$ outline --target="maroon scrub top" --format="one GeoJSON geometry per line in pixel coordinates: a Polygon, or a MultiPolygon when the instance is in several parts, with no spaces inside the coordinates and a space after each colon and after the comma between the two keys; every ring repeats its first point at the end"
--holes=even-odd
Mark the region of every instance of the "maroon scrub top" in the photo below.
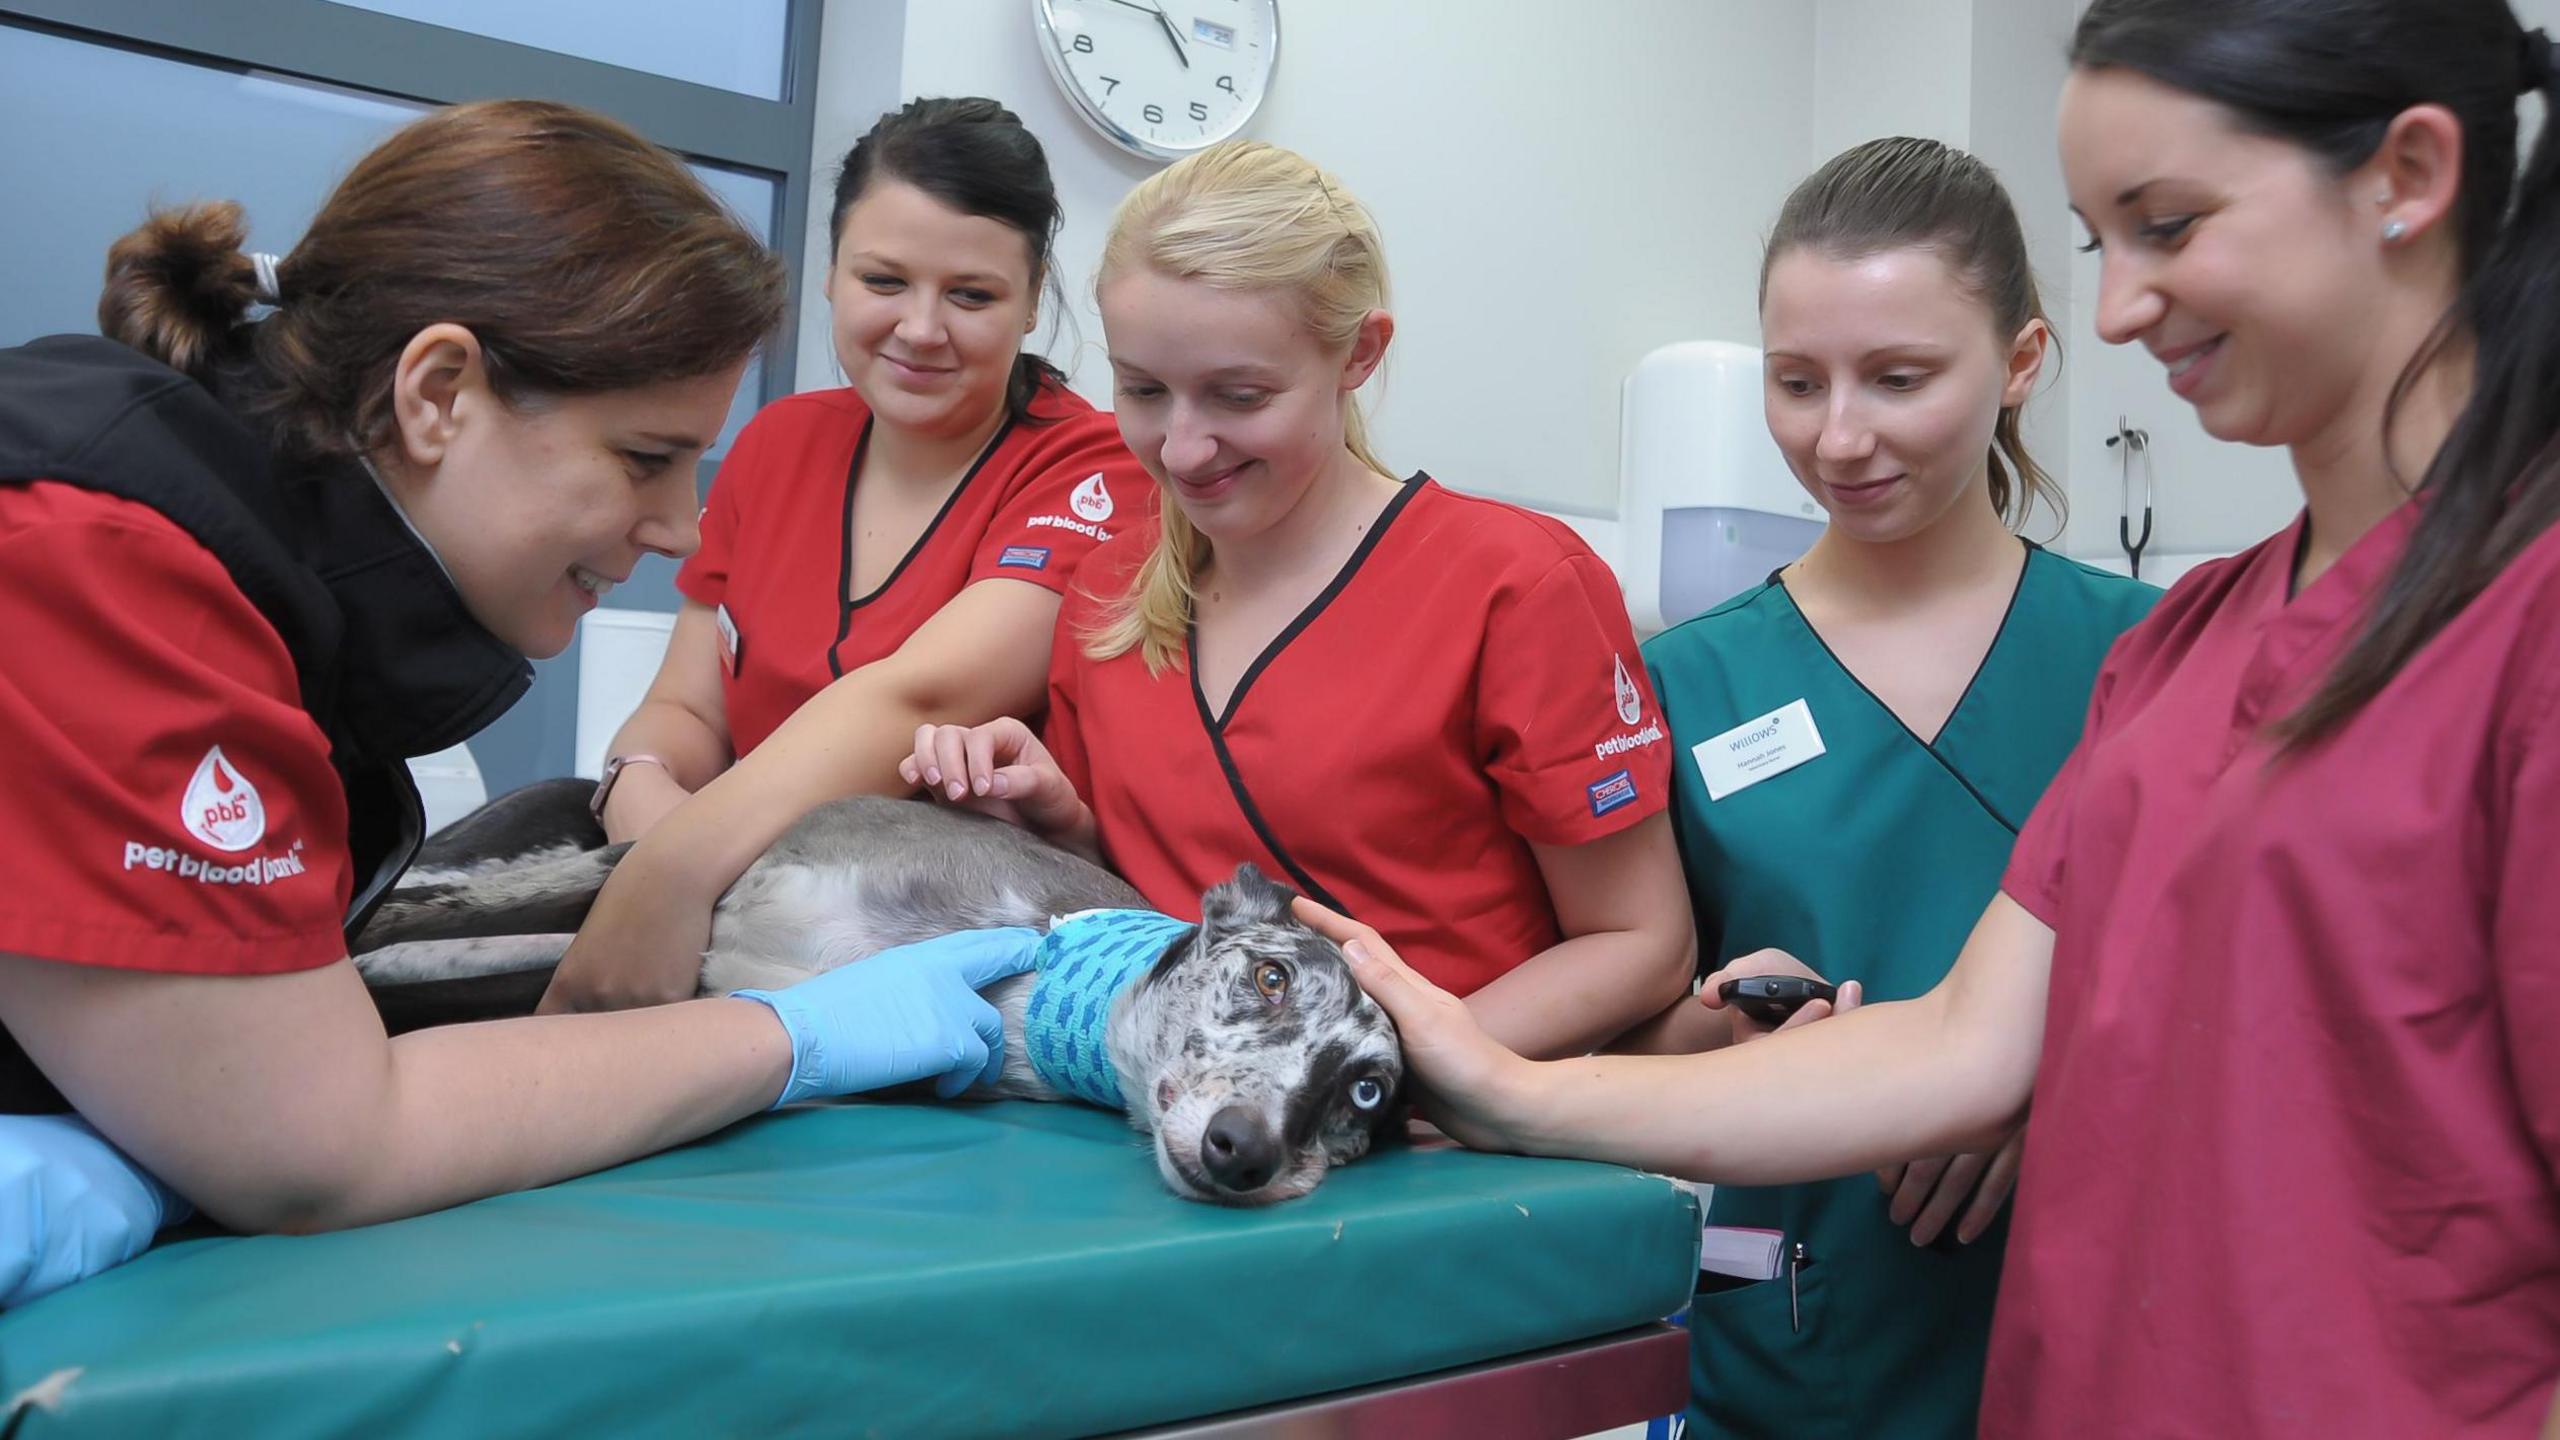
{"type": "Polygon", "coordinates": [[[2297,597],[2288,591],[2305,524],[2188,577],[2114,649],[2096,685],[2086,737],[2021,834],[2003,890],[2056,931],[2048,1020],[1989,1365],[1981,1434],[2024,1439],[2112,1428],[2158,1435],[2528,1436],[2547,1413],[2560,1363],[2560,625],[2560,529],[2543,534],[2345,726],[2308,751],[2278,760],[2265,728],[2298,706],[2354,634],[2415,526],[2416,502],[2389,516],[2297,597]]]}

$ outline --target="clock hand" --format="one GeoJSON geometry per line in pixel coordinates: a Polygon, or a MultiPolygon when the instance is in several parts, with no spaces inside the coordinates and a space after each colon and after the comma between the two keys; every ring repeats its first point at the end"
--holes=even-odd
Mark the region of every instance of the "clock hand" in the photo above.
{"type": "Polygon", "coordinates": [[[1173,45],[1179,59],[1185,69],[1191,68],[1187,53],[1172,22],[1159,3],[1153,6],[1154,13],[1169,42],[1173,45]]]}
{"type": "Polygon", "coordinates": [[[1135,0],[1112,0],[1112,2],[1154,17],[1177,53],[1177,57],[1186,69],[1191,68],[1187,53],[1168,17],[1159,5],[1135,3],[1135,0]]]}

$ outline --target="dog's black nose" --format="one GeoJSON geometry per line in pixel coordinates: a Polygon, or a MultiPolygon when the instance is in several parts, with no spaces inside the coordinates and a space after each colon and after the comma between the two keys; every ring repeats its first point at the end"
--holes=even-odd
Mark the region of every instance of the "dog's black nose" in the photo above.
{"type": "Polygon", "coordinates": [[[1240,1193],[1256,1190],[1269,1183],[1278,1169],[1279,1145],[1257,1114],[1243,1106],[1228,1106],[1213,1114],[1204,1132],[1201,1151],[1203,1163],[1211,1178],[1223,1188],[1240,1193]]]}

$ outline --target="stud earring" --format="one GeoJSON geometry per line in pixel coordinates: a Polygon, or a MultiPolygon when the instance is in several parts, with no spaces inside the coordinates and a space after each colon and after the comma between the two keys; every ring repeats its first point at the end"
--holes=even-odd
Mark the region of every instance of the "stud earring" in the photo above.
{"type": "Polygon", "coordinates": [[[2406,224],[2400,219],[2395,217],[2386,220],[2381,229],[2381,238],[2385,244],[2396,244],[2404,238],[2407,232],[2406,224]]]}

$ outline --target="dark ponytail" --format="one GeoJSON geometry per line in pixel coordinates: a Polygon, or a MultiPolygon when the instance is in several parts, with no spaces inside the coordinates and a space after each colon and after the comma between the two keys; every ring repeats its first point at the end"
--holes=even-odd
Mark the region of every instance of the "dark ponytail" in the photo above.
{"type": "MultiPolygon", "coordinates": [[[[1019,232],[1024,238],[1033,282],[1048,295],[1053,315],[1064,315],[1063,291],[1053,264],[1055,240],[1064,218],[1042,146],[1013,113],[996,101],[980,97],[919,98],[880,119],[848,152],[838,172],[830,221],[831,261],[851,208],[878,178],[900,180],[961,214],[992,219],[1019,232]]],[[[1065,375],[1045,358],[1027,349],[1018,355],[1007,394],[1008,414],[1016,421],[1030,420],[1030,406],[1043,389],[1065,386],[1065,375]]]]}
{"type": "Polygon", "coordinates": [[[98,312],[100,332],[199,380],[242,347],[242,325],[256,295],[254,263],[240,250],[248,231],[241,206],[232,202],[213,202],[154,212],[143,226],[116,241],[109,250],[98,312]]]}
{"type": "Polygon", "coordinates": [[[2473,392],[2416,488],[2428,498],[2407,547],[2359,635],[2307,703],[2277,728],[2289,749],[2316,742],[2350,718],[2560,516],[2560,123],[2560,84],[2548,36],[2524,30],[2504,0],[2095,0],[2074,35],[2072,61],[2081,67],[2123,67],[2224,106],[2246,128],[2300,145],[2342,174],[2372,157],[2395,118],[2413,105],[2438,104],[2462,125],[2462,171],[2453,222],[2465,279],[2454,304],[2394,386],[2385,429],[2414,384],[2458,336],[2473,345],[2473,392]],[[2517,96],[2539,92],[2547,107],[2542,135],[2520,178],[2516,178],[2517,96]]]}
{"type": "Polygon", "coordinates": [[[671,154],[605,116],[548,101],[496,100],[441,108],[407,124],[355,163],[274,271],[276,312],[246,324],[259,284],[256,264],[239,250],[246,231],[240,207],[227,201],[158,212],[111,248],[99,311],[101,332],[200,379],[233,357],[256,360],[241,397],[274,425],[282,447],[311,455],[373,450],[390,441],[392,376],[401,351],[420,330],[443,321],[464,326],[479,341],[492,387],[507,402],[605,392],[718,373],[747,359],[775,330],[788,299],[786,267],[671,154]]]}

